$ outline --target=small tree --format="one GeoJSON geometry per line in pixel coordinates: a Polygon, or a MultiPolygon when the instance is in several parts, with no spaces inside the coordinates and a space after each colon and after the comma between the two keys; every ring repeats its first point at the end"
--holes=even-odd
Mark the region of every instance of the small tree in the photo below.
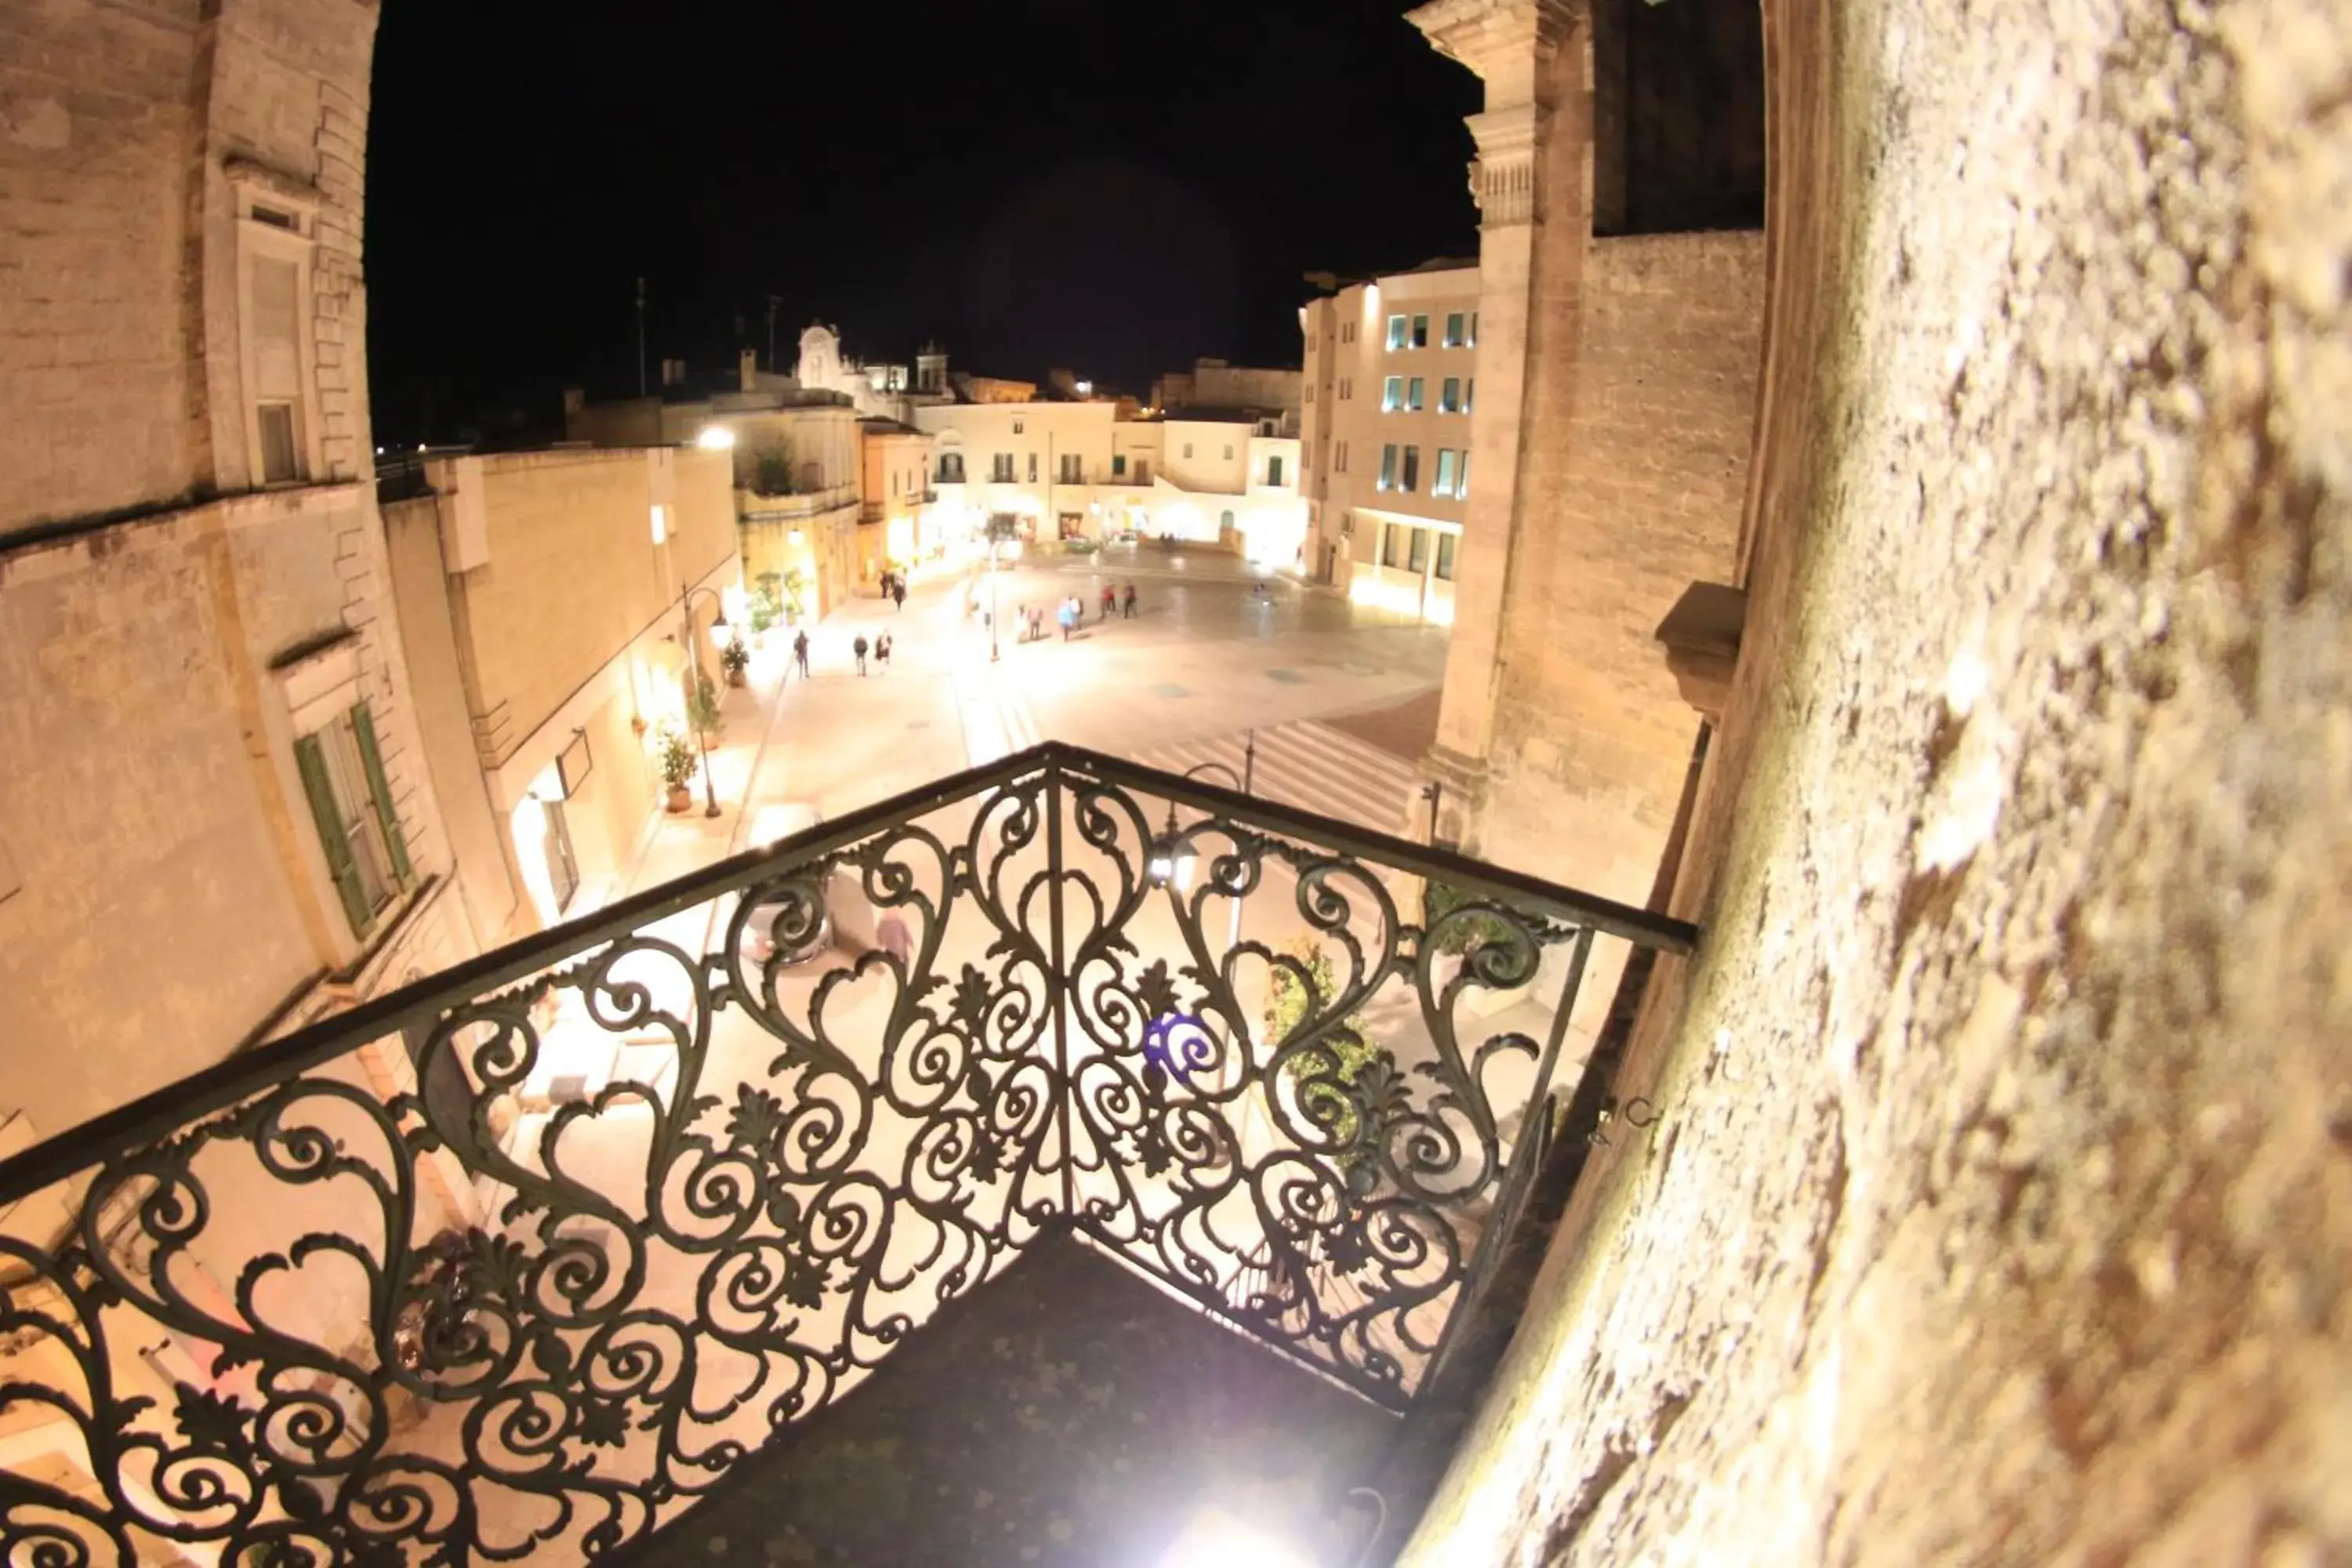
{"type": "MultiPolygon", "coordinates": [[[[1514,929],[1510,921],[1496,914],[1478,910],[1450,924],[1435,938],[1437,951],[1459,956],[1488,943],[1510,941],[1514,929]]],[[[1479,901],[1478,897],[1441,880],[1431,879],[1425,884],[1423,898],[1423,931],[1435,930],[1446,916],[1463,906],[1479,901]]]]}
{"type": "MultiPolygon", "coordinates": [[[[1281,952],[1306,971],[1304,979],[1284,964],[1271,970],[1271,986],[1264,1019],[1268,1047],[1276,1047],[1317,1009],[1329,1006],[1339,989],[1335,969],[1322,944],[1311,936],[1301,936],[1286,944],[1281,952]]],[[[1389,1063],[1389,1053],[1370,1041],[1361,1014],[1354,1014],[1318,1042],[1317,1050],[1328,1053],[1335,1065],[1327,1067],[1311,1053],[1293,1058],[1283,1068],[1286,1082],[1302,1099],[1330,1100],[1334,1083],[1341,1092],[1354,1088],[1360,1076],[1375,1063],[1389,1063]]],[[[1329,1130],[1341,1149],[1339,1158],[1342,1170],[1351,1175],[1373,1152],[1359,1142],[1358,1110],[1351,1100],[1341,1104],[1329,1130]]]]}
{"type": "Polygon", "coordinates": [[[755,493],[772,496],[788,496],[796,493],[793,485],[793,470],[789,450],[781,445],[771,444],[751,453],[748,461],[751,488],[755,493]]]}
{"type": "Polygon", "coordinates": [[[724,720],[717,688],[709,676],[698,669],[695,672],[694,684],[687,702],[687,720],[694,732],[698,733],[705,744],[714,744],[723,732],[724,720]]]}

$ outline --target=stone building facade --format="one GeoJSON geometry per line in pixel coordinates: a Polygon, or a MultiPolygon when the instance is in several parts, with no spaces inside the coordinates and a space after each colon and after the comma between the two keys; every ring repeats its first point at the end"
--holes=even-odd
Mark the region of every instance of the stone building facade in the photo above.
{"type": "MultiPolygon", "coordinates": [[[[1760,230],[1624,233],[1624,170],[1633,159],[1631,129],[1673,122],[1673,101],[1631,100],[1623,81],[1596,74],[1590,16],[1621,19],[1629,7],[1579,8],[1560,0],[1438,0],[1410,14],[1436,47],[1480,75],[1486,108],[1468,121],[1479,153],[1471,174],[1482,226],[1475,293],[1476,405],[1467,416],[1469,494],[1460,500],[1460,556],[1450,596],[1453,628],[1436,740],[1425,762],[1441,835],[1475,855],[1639,906],[1652,900],[1662,854],[1690,783],[1701,725],[1655,635],[1691,584],[1727,582],[1733,570],[1756,403],[1765,264],[1760,230]]],[[[1575,1034],[1588,1044],[1613,988],[1615,970],[1604,962],[1588,987],[1575,1034]]],[[[1691,154],[1699,179],[1721,182],[1705,138],[1691,154]]],[[[1641,164],[1654,184],[1679,177],[1662,153],[1641,164]]],[[[1703,126],[1722,111],[1711,104],[1683,106],[1703,126]]]]}
{"type": "Polygon", "coordinates": [[[465,956],[478,939],[451,889],[451,850],[417,742],[399,629],[392,616],[368,440],[360,250],[361,164],[376,8],[359,0],[234,0],[159,5],[12,7],[0,20],[1,310],[7,418],[0,420],[0,984],[10,994],[10,1047],[43,1054],[42,1074],[13,1074],[0,1094],[22,1137],[57,1132],[299,1023],[465,956]]]}
{"type": "Polygon", "coordinates": [[[710,628],[733,603],[732,626],[744,616],[729,453],[715,450],[650,448],[519,453],[441,459],[427,466],[432,493],[384,508],[394,595],[409,658],[424,749],[457,853],[458,878],[477,929],[508,941],[602,907],[625,881],[661,792],[656,750],[666,729],[683,726],[690,668],[721,679],[710,628]]]}
{"type": "Polygon", "coordinates": [[[2327,1563],[2352,1559],[2343,1476],[2352,1468],[2352,1162],[2347,1162],[2352,878],[2352,353],[2344,327],[2352,216],[2322,196],[2352,169],[2352,28],[2341,8],[2295,3],[2186,8],[2132,0],[2077,9],[1768,0],[1770,190],[1765,356],[1733,577],[1748,613],[1671,897],[1703,930],[1697,953],[1653,977],[1613,1092],[1655,1120],[1596,1149],[1497,1383],[1403,1563],[2327,1563]]]}
{"type": "Polygon", "coordinates": [[[854,591],[858,581],[861,454],[860,415],[848,395],[828,389],[804,390],[784,379],[758,374],[746,355],[738,386],[698,395],[682,389],[668,395],[593,403],[568,394],[565,433],[570,441],[604,447],[702,447],[732,451],[745,575],[756,586],[765,578],[806,614],[822,616],[854,591]]]}

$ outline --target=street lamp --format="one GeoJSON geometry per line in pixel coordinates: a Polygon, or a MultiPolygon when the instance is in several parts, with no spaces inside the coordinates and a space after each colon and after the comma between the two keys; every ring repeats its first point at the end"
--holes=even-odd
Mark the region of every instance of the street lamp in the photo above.
{"type": "Polygon", "coordinates": [[[708,731],[696,712],[705,679],[694,645],[691,603],[695,596],[708,595],[719,605],[709,630],[714,647],[723,648],[731,641],[732,630],[724,615],[724,602],[716,590],[707,587],[699,589],[682,589],[680,603],[683,628],[680,647],[687,658],[692,683],[688,706],[688,722],[696,734],[706,790],[706,817],[716,818],[722,813],[715,795],[715,783],[710,767],[708,731]]]}
{"type": "Polygon", "coordinates": [[[1000,589],[998,576],[999,547],[1012,532],[1015,525],[1012,517],[1001,514],[992,518],[988,525],[989,578],[991,592],[990,625],[992,662],[1000,661],[1000,589]]]}
{"type": "MultiPolygon", "coordinates": [[[[1153,881],[1164,886],[1173,883],[1179,891],[1189,890],[1193,855],[1177,855],[1178,825],[1175,802],[1170,801],[1163,836],[1153,847],[1147,868],[1153,881]]],[[[1179,775],[1188,780],[1210,769],[1224,773],[1240,793],[1249,794],[1249,781],[1236,773],[1229,764],[1210,761],[1195,764],[1179,775]]],[[[1244,763],[1254,774],[1254,730],[1249,736],[1244,763]]],[[[1234,930],[1237,940],[1239,900],[1234,902],[1234,930]]]]}

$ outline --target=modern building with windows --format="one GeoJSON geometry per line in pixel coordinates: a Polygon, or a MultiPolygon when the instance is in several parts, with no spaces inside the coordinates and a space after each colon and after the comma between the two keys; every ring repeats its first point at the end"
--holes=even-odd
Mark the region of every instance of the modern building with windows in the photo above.
{"type": "Polygon", "coordinates": [[[1348,283],[1300,310],[1307,366],[1301,424],[1307,509],[1304,567],[1310,575],[1365,602],[1445,625],[1454,619],[1454,587],[1472,473],[1472,429],[1477,396],[1478,272],[1475,264],[1438,259],[1407,272],[1348,283]]]}

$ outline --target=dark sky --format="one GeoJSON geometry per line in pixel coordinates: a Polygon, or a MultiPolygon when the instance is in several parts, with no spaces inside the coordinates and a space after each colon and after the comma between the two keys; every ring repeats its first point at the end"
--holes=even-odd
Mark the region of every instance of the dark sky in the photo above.
{"type": "Polygon", "coordinates": [[[1372,271],[1475,247],[1465,170],[1478,84],[1402,20],[1410,0],[959,0],[945,4],[831,1],[385,0],[377,49],[367,200],[371,367],[379,440],[448,439],[500,404],[548,417],[566,383],[610,395],[635,390],[634,279],[648,280],[648,353],[709,371],[765,338],[767,296],[779,296],[777,343],[788,371],[798,331],[814,318],[840,326],[853,355],[905,361],[927,336],[946,343],[958,368],[1034,378],[1054,364],[1133,389],[1205,353],[1253,363],[1297,363],[1304,270],[1372,271]]]}

